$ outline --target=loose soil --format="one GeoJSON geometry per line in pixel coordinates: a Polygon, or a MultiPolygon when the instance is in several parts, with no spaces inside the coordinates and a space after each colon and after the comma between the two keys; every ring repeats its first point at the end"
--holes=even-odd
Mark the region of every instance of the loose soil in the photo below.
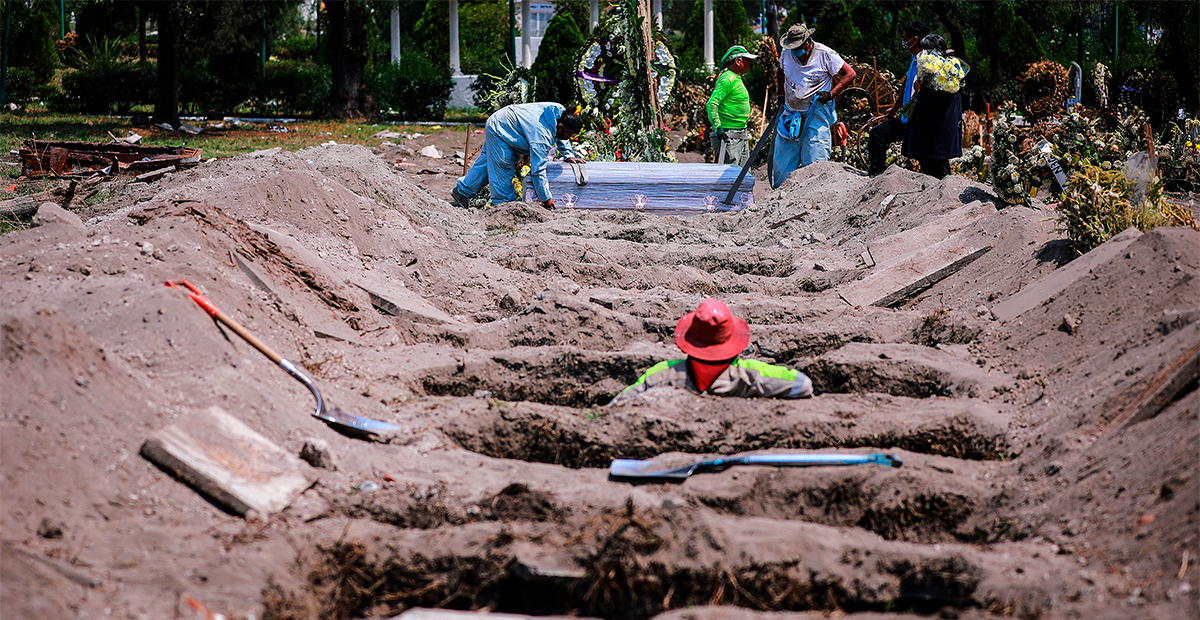
{"type": "Polygon", "coordinates": [[[1011,320],[996,320],[991,309],[1079,259],[1053,227],[1051,208],[1004,206],[986,186],[955,176],[941,181],[895,168],[876,178],[831,161],[800,169],[778,191],[756,185],[756,204],[744,212],[676,218],[621,211],[581,213],[516,203],[464,211],[445,202],[461,165],[416,154],[431,144],[452,155],[466,134],[446,131],[378,147],[325,145],[294,152],[273,150],[201,164],[150,183],[105,182],[103,200],[42,209],[33,228],[0,236],[0,494],[0,615],[6,618],[198,618],[210,613],[241,619],[384,618],[418,607],[633,620],[892,618],[915,613],[947,618],[1195,618],[1200,611],[1200,406],[1194,345],[1200,340],[1200,234],[1190,229],[1156,229],[1011,320]],[[307,444],[326,446],[319,481],[279,514],[233,517],[138,454],[148,434],[215,405],[295,455],[307,444]],[[607,401],[657,360],[681,357],[671,337],[676,319],[710,295],[721,298],[753,326],[749,357],[803,369],[815,382],[817,397],[798,401],[724,399],[662,388],[615,407],[607,401]],[[742,467],[670,484],[632,484],[607,479],[611,459],[657,457],[676,462],[749,451],[890,452],[905,465],[782,469],[742,467]],[[992,248],[977,260],[894,307],[850,306],[841,293],[877,271],[858,256],[916,251],[950,236],[992,248]],[[342,435],[312,417],[308,391],[164,281],[185,277],[250,331],[312,375],[327,399],[348,412],[396,423],[402,431],[385,442],[342,435]]]}

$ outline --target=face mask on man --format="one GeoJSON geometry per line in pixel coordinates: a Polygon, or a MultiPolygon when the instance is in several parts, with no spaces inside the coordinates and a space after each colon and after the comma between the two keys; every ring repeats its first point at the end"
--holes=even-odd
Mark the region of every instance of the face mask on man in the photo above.
{"type": "Polygon", "coordinates": [[[791,51],[794,57],[798,60],[802,60],[807,53],[807,50],[803,47],[792,49],[791,51]]]}

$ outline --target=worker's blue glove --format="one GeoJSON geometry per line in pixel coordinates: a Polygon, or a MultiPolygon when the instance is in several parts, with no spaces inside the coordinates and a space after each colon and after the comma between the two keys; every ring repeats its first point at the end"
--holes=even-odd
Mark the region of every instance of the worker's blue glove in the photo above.
{"type": "Polygon", "coordinates": [[[725,128],[719,127],[714,130],[713,134],[721,141],[727,141],[728,139],[725,128]]]}

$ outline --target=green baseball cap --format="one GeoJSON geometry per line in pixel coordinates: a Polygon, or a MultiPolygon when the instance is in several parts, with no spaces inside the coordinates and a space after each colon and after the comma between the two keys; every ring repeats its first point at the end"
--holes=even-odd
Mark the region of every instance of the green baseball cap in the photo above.
{"type": "Polygon", "coordinates": [[[720,67],[723,68],[733,61],[738,58],[747,58],[753,60],[757,58],[757,55],[749,53],[747,49],[739,45],[734,45],[725,53],[720,62],[720,67]]]}

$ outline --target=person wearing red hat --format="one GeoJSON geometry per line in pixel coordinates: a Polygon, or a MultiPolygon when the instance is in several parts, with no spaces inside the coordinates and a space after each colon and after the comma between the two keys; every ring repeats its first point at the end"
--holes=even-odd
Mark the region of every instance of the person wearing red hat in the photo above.
{"type": "Polygon", "coordinates": [[[634,383],[618,394],[609,404],[622,402],[655,387],[670,386],[689,390],[693,392],[724,396],[788,398],[807,398],[813,396],[812,381],[801,372],[784,367],[738,357],[750,342],[750,331],[747,323],[734,315],[724,302],[711,298],[703,301],[696,310],[680,318],[675,331],[675,343],[689,356],[685,359],[660,362],[649,369],[634,383]]]}

